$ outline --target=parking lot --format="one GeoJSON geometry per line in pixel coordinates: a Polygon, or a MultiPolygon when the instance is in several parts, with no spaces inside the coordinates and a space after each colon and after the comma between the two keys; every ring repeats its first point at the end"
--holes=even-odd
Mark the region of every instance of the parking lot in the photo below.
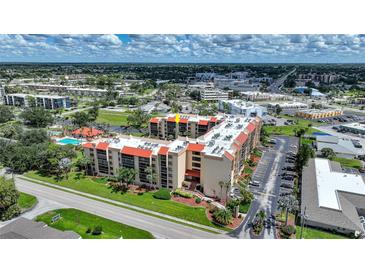
{"type": "Polygon", "coordinates": [[[282,169],[289,167],[294,168],[293,157],[287,157],[287,153],[290,152],[296,154],[298,147],[298,138],[295,137],[279,136],[274,138],[272,146],[265,151],[252,177],[252,180],[250,184],[250,190],[255,194],[255,200],[252,202],[251,207],[243,223],[234,233],[234,234],[240,238],[250,238],[249,233],[250,226],[257,212],[261,210],[265,210],[267,216],[265,231],[263,237],[266,238],[275,238],[275,229],[273,219],[275,215],[277,207],[277,201],[280,194],[289,193],[293,191],[294,181],[294,177],[291,170],[282,169]]]}

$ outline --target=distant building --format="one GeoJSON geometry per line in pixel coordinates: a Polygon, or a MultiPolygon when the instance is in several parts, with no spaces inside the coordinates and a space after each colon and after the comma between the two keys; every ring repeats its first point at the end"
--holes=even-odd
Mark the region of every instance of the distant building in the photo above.
{"type": "Polygon", "coordinates": [[[296,116],[307,119],[321,119],[326,118],[339,116],[343,115],[343,111],[340,109],[310,109],[306,110],[301,110],[297,112],[296,111],[296,116]]]}
{"type": "Polygon", "coordinates": [[[249,101],[270,101],[291,100],[292,98],[293,97],[285,94],[265,93],[266,92],[251,91],[243,91],[245,92],[240,92],[241,97],[249,101]]]}
{"type": "MultiPolygon", "coordinates": [[[[260,136],[261,118],[249,118],[230,115],[224,117],[223,121],[209,130],[203,135],[197,138],[179,137],[173,141],[168,141],[150,138],[141,138],[123,135],[113,138],[97,140],[83,144],[85,154],[92,159],[92,163],[89,167],[89,172],[94,175],[101,176],[114,176],[121,167],[134,169],[137,173],[135,179],[136,184],[172,189],[181,188],[185,183],[189,183],[192,190],[196,187],[207,196],[214,197],[223,197],[219,181],[231,183],[226,188],[230,189],[243,168],[245,161],[249,158],[251,150],[257,146],[260,136]],[[149,177],[151,172],[157,176],[153,181],[149,177]]],[[[210,120],[200,120],[195,125],[199,129],[199,125],[209,125],[210,120]]],[[[169,117],[172,123],[176,126],[175,117],[169,117]]]]}
{"type": "Polygon", "coordinates": [[[141,110],[147,113],[151,113],[155,111],[156,112],[166,112],[170,111],[171,107],[159,101],[152,101],[140,107],[141,110]]]}
{"type": "Polygon", "coordinates": [[[281,103],[281,102],[279,103],[269,103],[267,107],[268,107],[268,110],[275,110],[277,106],[284,110],[291,110],[306,109],[308,108],[308,104],[297,102],[287,102],[281,103]]]}
{"type": "Polygon", "coordinates": [[[356,122],[356,123],[343,124],[339,126],[340,129],[344,131],[351,132],[351,133],[365,135],[365,123],[360,123],[356,122]]]}
{"type": "Polygon", "coordinates": [[[7,94],[3,96],[5,106],[6,105],[22,107],[29,107],[30,105],[30,98],[34,98],[35,105],[42,108],[49,109],[56,109],[69,108],[71,107],[70,102],[70,100],[68,96],[46,95],[19,94],[7,94]]]}
{"type": "Polygon", "coordinates": [[[37,222],[21,217],[17,219],[0,228],[0,239],[81,239],[80,235],[72,231],[64,231],[58,230],[48,226],[42,222],[37,222]]]}
{"type": "Polygon", "coordinates": [[[320,92],[316,89],[315,88],[311,88],[303,86],[299,87],[296,87],[294,90],[294,92],[302,94],[306,94],[306,90],[309,90],[310,92],[309,96],[314,97],[326,97],[326,95],[320,92]]]}
{"type": "Polygon", "coordinates": [[[350,139],[340,138],[336,136],[317,136],[316,139],[316,147],[318,151],[320,151],[325,148],[329,148],[333,150],[337,157],[348,158],[357,158],[365,155],[364,149],[363,148],[359,141],[350,139]]]}
{"type": "Polygon", "coordinates": [[[339,163],[330,161],[326,159],[315,158],[309,160],[308,165],[304,167],[302,178],[303,182],[301,196],[301,212],[303,217],[305,214],[305,226],[317,227],[346,234],[361,234],[365,233],[365,226],[364,222],[365,210],[365,185],[363,177],[357,174],[344,173],[339,163]]]}
{"type": "Polygon", "coordinates": [[[221,100],[225,100],[229,99],[229,92],[227,91],[216,89],[204,89],[200,90],[200,99],[204,101],[213,101],[215,102],[221,100]]]}
{"type": "Polygon", "coordinates": [[[244,115],[247,117],[255,117],[257,116],[262,117],[266,115],[268,110],[264,107],[248,102],[241,100],[235,99],[237,100],[220,100],[218,104],[218,107],[219,111],[225,112],[228,108],[228,112],[229,114],[240,115],[244,115]]]}

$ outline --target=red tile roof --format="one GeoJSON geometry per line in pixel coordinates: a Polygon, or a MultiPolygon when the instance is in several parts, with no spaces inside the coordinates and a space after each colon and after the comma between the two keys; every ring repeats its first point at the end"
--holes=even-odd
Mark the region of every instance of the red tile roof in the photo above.
{"type": "Polygon", "coordinates": [[[185,173],[185,176],[200,177],[200,171],[196,170],[191,170],[187,169],[185,173]]]}
{"type": "Polygon", "coordinates": [[[152,151],[150,150],[145,149],[137,148],[132,147],[124,146],[121,151],[122,154],[132,155],[133,156],[149,158],[152,154],[152,151]]]}
{"type": "Polygon", "coordinates": [[[224,154],[230,161],[233,161],[234,159],[233,155],[232,155],[227,151],[225,151],[224,154]]]}
{"type": "Polygon", "coordinates": [[[158,154],[163,155],[167,155],[169,150],[169,147],[163,146],[162,145],[158,152],[158,154]]]}
{"type": "Polygon", "coordinates": [[[167,118],[167,122],[176,122],[176,120],[175,116],[173,117],[169,117],[167,118]]]}
{"type": "Polygon", "coordinates": [[[211,117],[210,120],[211,122],[216,123],[218,119],[216,118],[218,117],[211,117]]]}
{"type": "Polygon", "coordinates": [[[96,129],[97,128],[90,128],[85,127],[77,129],[72,132],[73,135],[80,135],[84,137],[94,137],[100,135],[104,133],[104,131],[96,129]]]}
{"type": "Polygon", "coordinates": [[[206,120],[199,120],[198,125],[208,125],[208,121],[206,120]]]}
{"type": "Polygon", "coordinates": [[[158,123],[159,121],[159,119],[157,118],[151,118],[150,121],[152,123],[158,123]]]}
{"type": "Polygon", "coordinates": [[[251,121],[247,126],[248,131],[251,133],[255,130],[256,127],[255,124],[254,125],[251,121]]]}
{"type": "Polygon", "coordinates": [[[109,145],[110,144],[105,142],[101,142],[96,145],[96,149],[101,150],[107,150],[107,149],[109,145]]]}
{"type": "Polygon", "coordinates": [[[236,137],[236,138],[235,140],[242,145],[245,143],[248,138],[248,135],[242,132],[236,137]]]}
{"type": "Polygon", "coordinates": [[[85,143],[82,145],[84,149],[85,148],[93,149],[94,147],[92,143],[85,143]]]}
{"type": "Polygon", "coordinates": [[[201,152],[204,148],[205,146],[202,144],[197,144],[189,143],[187,147],[187,150],[190,151],[197,152],[201,152]]]}
{"type": "Polygon", "coordinates": [[[184,124],[188,123],[188,119],[184,118],[180,118],[179,123],[186,123],[184,124]]]}

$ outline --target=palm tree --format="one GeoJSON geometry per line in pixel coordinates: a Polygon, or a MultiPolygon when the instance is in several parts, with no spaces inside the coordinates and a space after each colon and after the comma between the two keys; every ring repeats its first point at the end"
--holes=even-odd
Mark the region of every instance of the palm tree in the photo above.
{"type": "Polygon", "coordinates": [[[116,178],[118,181],[124,183],[128,185],[134,183],[135,178],[136,174],[136,172],[134,169],[130,168],[120,168],[117,173],[116,178]]]}
{"type": "Polygon", "coordinates": [[[281,196],[278,200],[278,208],[282,210],[282,211],[285,210],[286,211],[285,224],[287,227],[288,219],[288,214],[296,212],[299,208],[299,203],[295,196],[293,195],[284,195],[286,196],[281,196]]]}
{"type": "Polygon", "coordinates": [[[230,190],[231,184],[231,182],[229,181],[225,182],[224,184],[226,188],[225,199],[225,204],[227,204],[228,196],[230,190]]]}
{"type": "Polygon", "coordinates": [[[220,199],[221,198],[222,200],[223,196],[223,186],[226,184],[222,181],[218,181],[220,182],[218,183],[220,187],[221,191],[220,199]]]}
{"type": "Polygon", "coordinates": [[[157,181],[157,175],[155,171],[152,167],[150,167],[150,166],[146,168],[145,171],[147,174],[147,179],[151,185],[157,181]]]}

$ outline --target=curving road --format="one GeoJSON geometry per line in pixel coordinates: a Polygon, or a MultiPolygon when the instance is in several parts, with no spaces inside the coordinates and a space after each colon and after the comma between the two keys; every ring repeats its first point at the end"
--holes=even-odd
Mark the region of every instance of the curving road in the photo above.
{"type": "Polygon", "coordinates": [[[156,238],[189,239],[229,239],[229,236],[222,234],[215,234],[207,232],[187,226],[148,215],[131,210],[95,200],[52,188],[27,181],[16,176],[16,185],[19,191],[31,194],[42,199],[46,199],[60,204],[65,207],[74,208],[84,211],[132,226],[151,232],[156,238]]]}

